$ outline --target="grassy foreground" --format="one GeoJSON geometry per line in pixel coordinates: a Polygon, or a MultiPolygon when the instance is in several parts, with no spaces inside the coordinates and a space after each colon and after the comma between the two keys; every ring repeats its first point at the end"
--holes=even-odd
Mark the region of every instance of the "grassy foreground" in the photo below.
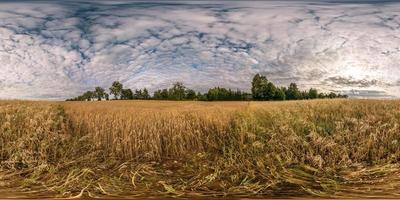
{"type": "Polygon", "coordinates": [[[86,195],[93,197],[139,195],[200,196],[238,195],[253,196],[311,195],[326,197],[366,197],[383,196],[400,197],[400,101],[344,100],[318,100],[314,101],[269,102],[177,102],[143,101],[79,102],[36,102],[6,101],[0,102],[0,188],[16,188],[31,195],[49,195],[59,197],[78,197],[86,195]]]}

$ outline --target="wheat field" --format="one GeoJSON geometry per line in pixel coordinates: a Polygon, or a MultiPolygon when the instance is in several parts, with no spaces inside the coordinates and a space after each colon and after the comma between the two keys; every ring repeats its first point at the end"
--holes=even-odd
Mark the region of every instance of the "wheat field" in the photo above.
{"type": "Polygon", "coordinates": [[[360,100],[342,100],[291,101],[283,102],[207,102],[185,101],[119,101],[97,102],[58,102],[0,101],[0,194],[16,193],[31,197],[70,197],[155,196],[198,196],[203,197],[222,196],[286,197],[290,196],[333,197],[400,197],[400,101],[360,100]]]}

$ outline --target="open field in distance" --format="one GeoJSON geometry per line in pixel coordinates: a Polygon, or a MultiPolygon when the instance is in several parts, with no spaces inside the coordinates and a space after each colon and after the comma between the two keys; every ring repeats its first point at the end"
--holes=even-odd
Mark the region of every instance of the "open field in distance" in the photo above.
{"type": "Polygon", "coordinates": [[[150,195],[159,196],[230,196],[271,197],[277,196],[352,197],[400,197],[400,101],[356,100],[326,100],[271,102],[207,102],[185,101],[119,101],[97,102],[50,102],[0,101],[0,192],[17,191],[22,195],[32,196],[73,197],[87,196],[98,197],[150,195]]]}

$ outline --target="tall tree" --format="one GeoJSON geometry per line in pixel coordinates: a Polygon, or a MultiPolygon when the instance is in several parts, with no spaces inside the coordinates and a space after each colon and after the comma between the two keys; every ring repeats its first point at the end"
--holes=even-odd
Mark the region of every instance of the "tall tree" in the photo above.
{"type": "Polygon", "coordinates": [[[317,99],[318,97],[318,93],[317,89],[311,88],[310,87],[308,94],[309,99],[317,99]]]}
{"type": "Polygon", "coordinates": [[[332,92],[331,91],[328,95],[329,98],[337,98],[338,97],[336,93],[332,92]]]}
{"type": "Polygon", "coordinates": [[[144,87],[142,94],[142,98],[145,99],[150,99],[150,96],[148,90],[145,88],[144,87]]]}
{"type": "Polygon", "coordinates": [[[276,87],[275,86],[272,82],[268,82],[267,85],[263,91],[264,95],[263,95],[265,98],[265,100],[273,100],[275,96],[276,91],[276,87]]]}
{"type": "Polygon", "coordinates": [[[169,97],[169,93],[168,89],[163,89],[161,92],[161,96],[163,100],[167,100],[169,97]]]}
{"type": "Polygon", "coordinates": [[[137,89],[136,88],[135,93],[133,96],[134,99],[143,99],[143,96],[142,91],[140,88],[139,90],[137,89]]]}
{"type": "Polygon", "coordinates": [[[290,83],[289,87],[286,92],[286,99],[291,100],[296,100],[300,99],[300,97],[301,95],[296,83],[290,83]]]}
{"type": "Polygon", "coordinates": [[[267,78],[266,77],[259,74],[257,74],[253,77],[252,84],[252,89],[251,87],[252,95],[254,100],[265,100],[265,92],[268,82],[267,78]]]}
{"type": "Polygon", "coordinates": [[[185,97],[185,89],[186,89],[182,82],[177,82],[175,83],[174,83],[173,87],[169,89],[169,95],[168,93],[169,99],[174,100],[183,100],[185,97]]]}
{"type": "Polygon", "coordinates": [[[118,82],[119,81],[115,81],[111,84],[113,85],[108,89],[110,90],[110,94],[114,95],[114,99],[121,99],[121,98],[123,87],[122,83],[118,82]]]}
{"type": "Polygon", "coordinates": [[[274,95],[274,100],[284,100],[286,99],[285,90],[287,88],[276,88],[275,97],[274,95]]]}
{"type": "Polygon", "coordinates": [[[186,91],[186,95],[185,99],[192,100],[196,99],[196,92],[195,91],[191,89],[187,89],[186,91]]]}
{"type": "Polygon", "coordinates": [[[94,95],[97,100],[100,101],[104,98],[106,93],[105,94],[105,90],[101,87],[95,87],[94,95]]]}
{"type": "Polygon", "coordinates": [[[86,92],[82,95],[82,99],[87,101],[91,101],[92,99],[93,97],[94,99],[94,93],[92,91],[88,91],[86,92]]]}
{"type": "Polygon", "coordinates": [[[162,99],[161,92],[161,90],[158,90],[154,91],[153,95],[153,99],[160,100],[162,99]]]}
{"type": "Polygon", "coordinates": [[[134,97],[133,93],[131,89],[122,89],[121,96],[122,97],[119,99],[128,100],[134,99],[134,97]]]}

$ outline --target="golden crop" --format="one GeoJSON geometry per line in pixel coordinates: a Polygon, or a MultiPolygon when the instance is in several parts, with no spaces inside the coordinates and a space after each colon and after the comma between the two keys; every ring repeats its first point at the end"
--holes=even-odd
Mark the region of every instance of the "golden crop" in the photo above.
{"type": "Polygon", "coordinates": [[[205,102],[139,101],[81,102],[31,102],[9,101],[0,102],[0,182],[8,182],[9,187],[21,185],[39,190],[45,193],[69,197],[74,196],[131,195],[152,193],[174,195],[305,195],[330,196],[370,195],[376,191],[381,195],[400,195],[400,172],[399,168],[400,154],[400,101],[346,100],[317,100],[311,101],[267,102],[205,102]]]}

